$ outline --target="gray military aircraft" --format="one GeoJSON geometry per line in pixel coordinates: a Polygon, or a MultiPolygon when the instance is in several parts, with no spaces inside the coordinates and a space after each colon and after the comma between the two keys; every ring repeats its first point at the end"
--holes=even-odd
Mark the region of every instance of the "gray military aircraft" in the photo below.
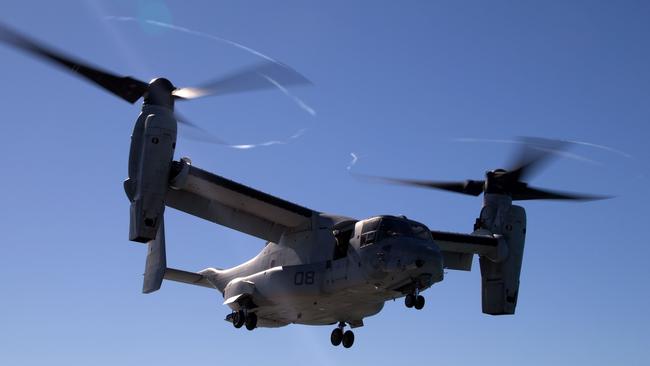
{"type": "Polygon", "coordinates": [[[386,179],[391,182],[441,189],[478,196],[483,193],[483,207],[471,234],[432,231],[423,224],[401,216],[382,215],[363,219],[328,214],[300,206],[193,166],[187,157],[174,162],[178,118],[174,110],[175,101],[210,95],[271,87],[268,77],[284,85],[305,84],[309,81],[284,65],[265,63],[197,88],[176,88],[168,79],[158,78],[147,84],[134,78],[117,76],[49,48],[7,27],[0,24],[0,41],[71,71],[131,103],[144,98],[141,113],[135,123],[130,150],[128,176],[123,185],[130,202],[130,240],[148,244],[143,287],[144,294],[159,290],[164,279],[218,290],[231,310],[225,319],[237,328],[279,327],[291,324],[320,325],[336,325],[331,334],[331,343],[349,348],[354,344],[354,332],[343,329],[361,327],[365,318],[380,313],[386,301],[403,297],[407,308],[423,309],[426,301],[421,292],[444,279],[444,269],[470,271],[474,254],[479,256],[482,284],[482,311],[491,315],[514,314],[517,302],[526,228],[526,216],[523,208],[512,204],[513,200],[546,199],[588,200],[598,198],[531,188],[521,180],[548,158],[549,150],[560,148],[559,143],[546,140],[527,141],[521,160],[511,169],[488,171],[484,180],[457,182],[438,182],[386,179]],[[166,206],[268,241],[263,250],[251,260],[230,269],[207,268],[197,273],[166,267],[164,213],[166,206]]]}

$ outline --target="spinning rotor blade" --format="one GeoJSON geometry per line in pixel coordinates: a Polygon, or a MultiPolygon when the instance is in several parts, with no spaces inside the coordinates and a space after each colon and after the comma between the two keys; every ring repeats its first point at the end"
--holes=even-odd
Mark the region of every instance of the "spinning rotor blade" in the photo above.
{"type": "Polygon", "coordinates": [[[178,123],[185,125],[193,129],[197,132],[199,132],[199,135],[196,135],[184,133],[183,136],[188,138],[194,140],[207,143],[211,143],[219,145],[225,145],[229,146],[230,144],[219,138],[211,134],[211,133],[192,122],[184,116],[178,113],[178,111],[174,111],[174,115],[178,123]]]}
{"type": "Polygon", "coordinates": [[[523,179],[531,176],[550,160],[553,155],[559,155],[566,147],[568,142],[538,138],[521,138],[523,146],[515,161],[511,170],[497,169],[486,172],[486,180],[469,180],[457,182],[447,182],[403,179],[363,176],[376,180],[393,183],[437,189],[476,196],[482,193],[491,194],[498,194],[510,196],[514,200],[532,200],[543,199],[562,200],[585,201],[605,199],[610,197],[563,192],[530,187],[523,179]]]}
{"type": "Polygon", "coordinates": [[[179,99],[193,99],[213,95],[218,95],[229,94],[280,87],[299,85],[312,85],[311,81],[286,65],[270,61],[266,61],[247,68],[243,69],[231,74],[198,87],[185,87],[174,90],[172,94],[179,99]]]}
{"type": "Polygon", "coordinates": [[[133,103],[143,96],[147,90],[148,84],[134,78],[115,75],[92,65],[85,63],[63,53],[54,51],[48,47],[17,32],[0,23],[0,41],[8,44],[33,56],[43,59],[79,75],[117,96],[131,103],[133,103]]]}
{"type": "MultiPolygon", "coordinates": [[[[127,76],[118,76],[100,68],[53,49],[22,34],[0,23],[0,41],[41,59],[52,63],[66,70],[79,75],[117,96],[131,103],[135,102],[146,94],[149,89],[149,84],[127,76]]],[[[281,89],[288,86],[313,84],[308,79],[286,65],[272,61],[265,61],[231,74],[198,87],[186,87],[173,90],[172,95],[179,99],[193,99],[213,95],[229,94],[277,87],[281,89]]]]}
{"type": "Polygon", "coordinates": [[[564,141],[539,138],[526,137],[519,140],[522,142],[522,147],[517,156],[516,162],[512,166],[505,175],[510,180],[514,182],[523,180],[529,178],[542,168],[544,164],[548,163],[552,157],[565,150],[568,144],[564,141]]]}
{"type": "Polygon", "coordinates": [[[565,192],[542,189],[530,187],[527,187],[512,193],[512,200],[535,200],[542,199],[563,200],[586,201],[607,199],[611,197],[603,196],[587,195],[565,192]]]}
{"type": "Polygon", "coordinates": [[[364,175],[361,177],[397,184],[427,188],[439,189],[458,193],[476,196],[480,195],[483,191],[484,181],[469,180],[458,182],[444,182],[436,181],[416,180],[369,176],[364,175]]]}

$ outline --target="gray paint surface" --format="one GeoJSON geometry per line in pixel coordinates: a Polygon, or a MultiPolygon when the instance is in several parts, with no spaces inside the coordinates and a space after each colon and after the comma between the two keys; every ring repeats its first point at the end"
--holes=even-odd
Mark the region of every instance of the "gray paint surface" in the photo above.
{"type": "MultiPolygon", "coordinates": [[[[266,240],[267,244],[258,255],[246,262],[229,269],[208,268],[196,273],[162,268],[165,279],[214,288],[223,294],[224,304],[234,312],[242,310],[257,315],[257,327],[276,327],[291,324],[324,325],[342,322],[355,326],[363,325],[363,319],[381,311],[385,302],[413,293],[420,293],[443,279],[443,268],[465,270],[471,269],[471,259],[475,253],[492,268],[492,275],[484,277],[484,310],[496,314],[495,306],[501,304],[501,313],[514,313],[514,304],[507,307],[495,299],[506,299],[505,290],[512,291],[518,280],[523,239],[517,257],[509,259],[508,246],[512,247],[501,234],[509,222],[510,202],[493,195],[485,203],[482,218],[489,222],[493,231],[482,228],[471,234],[437,232],[420,238],[398,234],[391,236],[381,230],[386,222],[408,225],[422,225],[401,217],[383,216],[361,220],[310,210],[190,166],[188,159],[173,164],[173,188],[169,186],[165,200],[167,205],[196,216],[266,240]],[[375,223],[375,232],[364,232],[364,224],[375,223]],[[343,245],[345,250],[337,250],[337,245],[343,245]]],[[[147,265],[147,273],[160,273],[161,268],[147,265]]],[[[148,245],[164,246],[164,235],[148,245]]],[[[165,260],[160,259],[154,262],[163,265],[165,260]]]]}

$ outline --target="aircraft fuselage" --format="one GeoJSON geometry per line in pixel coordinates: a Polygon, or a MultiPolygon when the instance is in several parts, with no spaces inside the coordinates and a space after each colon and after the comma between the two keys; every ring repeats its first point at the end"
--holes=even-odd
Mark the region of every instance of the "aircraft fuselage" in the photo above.
{"type": "Polygon", "coordinates": [[[385,301],[395,299],[427,288],[443,279],[443,266],[440,251],[433,241],[427,228],[420,224],[400,217],[384,216],[360,221],[332,221],[334,225],[288,234],[277,243],[269,242],[257,256],[245,263],[227,270],[207,269],[200,273],[224,294],[225,304],[235,311],[243,309],[256,312],[259,326],[273,327],[294,323],[298,324],[323,325],[344,322],[351,324],[362,324],[363,318],[377,314],[383,307],[385,301]]]}

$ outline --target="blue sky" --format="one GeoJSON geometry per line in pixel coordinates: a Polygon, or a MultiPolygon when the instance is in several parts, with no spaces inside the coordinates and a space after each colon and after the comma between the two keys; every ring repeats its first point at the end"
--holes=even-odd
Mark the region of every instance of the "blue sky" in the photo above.
{"type": "MultiPolygon", "coordinates": [[[[353,349],[333,348],[329,343],[330,327],[289,326],[281,329],[236,330],[223,320],[228,311],[217,292],[170,282],[151,296],[140,293],[146,246],[128,242],[128,201],[123,191],[131,128],[139,109],[61,71],[2,46],[0,148],[3,159],[0,256],[0,365],[142,365],[257,363],[272,365],[306,361],[322,366],[341,362],[383,365],[408,362],[447,365],[647,364],[650,324],[648,214],[650,83],[650,3],[643,1],[357,1],[230,1],[4,1],[0,7],[0,21],[100,66],[145,80],[164,75],[177,85],[193,85],[260,60],[256,56],[215,40],[134,22],[110,21],[108,15],[158,20],[235,41],[291,65],[311,79],[316,86],[290,90],[317,112],[313,117],[278,90],[198,100],[178,107],[191,120],[234,144],[284,139],[305,128],[305,134],[285,145],[238,150],[196,142],[181,136],[177,151],[202,168],[312,208],[361,218],[383,213],[404,214],[437,230],[469,232],[482,203],[477,198],[356,181],[347,172],[351,152],[360,157],[352,169],[357,172],[428,179],[480,179],[485,170],[506,165],[514,145],[494,142],[458,142],[460,138],[508,140],[521,135],[575,140],[611,147],[628,155],[582,145],[571,147],[574,158],[559,158],[532,182],[542,187],[616,195],[616,199],[589,203],[527,202],[528,232],[517,315],[493,318],[480,312],[480,273],[449,272],[444,282],[426,291],[427,305],[421,312],[406,311],[401,301],[389,304],[357,331],[353,349]]],[[[260,240],[169,210],[166,223],[169,265],[188,270],[231,266],[254,256],[264,245],[260,240]]]]}

